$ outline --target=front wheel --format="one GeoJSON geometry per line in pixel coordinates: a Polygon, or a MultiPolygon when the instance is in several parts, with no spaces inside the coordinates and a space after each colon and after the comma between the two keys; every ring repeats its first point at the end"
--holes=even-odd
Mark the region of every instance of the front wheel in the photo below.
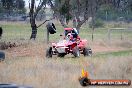
{"type": "Polygon", "coordinates": [[[52,47],[49,47],[46,51],[46,57],[48,58],[52,58],[52,47]]]}
{"type": "Polygon", "coordinates": [[[74,47],[73,51],[73,55],[76,57],[80,57],[80,52],[78,48],[76,47],[74,47]]]}

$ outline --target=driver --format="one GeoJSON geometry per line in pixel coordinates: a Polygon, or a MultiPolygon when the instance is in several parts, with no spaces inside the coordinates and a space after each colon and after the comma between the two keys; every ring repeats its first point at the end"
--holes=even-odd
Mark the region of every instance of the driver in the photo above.
{"type": "Polygon", "coordinates": [[[73,28],[72,32],[73,38],[77,38],[79,33],[78,32],[76,28],[73,28]]]}
{"type": "Polygon", "coordinates": [[[66,37],[67,40],[73,41],[73,35],[70,33],[68,33],[66,37]]]}
{"type": "Polygon", "coordinates": [[[66,36],[67,38],[68,39],[73,42],[77,40],[78,38],[79,40],[78,32],[76,28],[74,28],[69,32],[68,33],[66,36]]]}

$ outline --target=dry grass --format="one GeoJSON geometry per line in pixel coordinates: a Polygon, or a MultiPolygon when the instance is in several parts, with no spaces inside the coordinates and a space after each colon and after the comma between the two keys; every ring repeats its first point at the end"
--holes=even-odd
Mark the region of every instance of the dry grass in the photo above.
{"type": "MultiPolygon", "coordinates": [[[[73,69],[78,68],[73,65],[73,66],[69,64],[63,64],[59,62],[56,60],[44,60],[41,58],[30,58],[20,59],[20,57],[18,61],[18,58],[16,61],[15,59],[7,62],[6,60],[5,63],[1,63],[0,70],[1,68],[0,77],[1,78],[0,81],[2,83],[16,83],[22,85],[31,85],[36,88],[45,88],[43,87],[50,88],[56,88],[60,87],[61,88],[65,87],[66,88],[70,85],[70,87],[75,85],[72,85],[72,82],[76,81],[77,83],[77,79],[73,77],[75,76],[73,75],[72,77],[72,72],[74,75],[74,73],[76,74],[75,70],[73,69]]],[[[78,70],[80,69],[75,69],[78,70]]]]}
{"type": "MultiPolygon", "coordinates": [[[[6,59],[5,61],[0,63],[0,83],[15,83],[21,85],[27,85],[32,86],[35,88],[82,88],[79,83],[78,81],[78,77],[79,77],[81,73],[81,69],[84,68],[88,71],[89,71],[90,78],[97,79],[124,79],[131,79],[132,81],[132,67],[131,62],[132,64],[131,54],[127,56],[122,56],[124,55],[119,56],[115,56],[111,54],[106,56],[105,57],[100,55],[96,57],[96,53],[94,53],[95,57],[86,57],[81,56],[81,58],[70,58],[73,56],[67,56],[64,58],[59,58],[55,57],[51,59],[48,59],[44,57],[45,53],[44,51],[45,51],[47,45],[39,42],[31,41],[29,42],[28,42],[24,45],[14,48],[9,49],[5,51],[7,55],[6,59]]],[[[104,48],[101,49],[106,49],[108,48],[106,44],[102,44],[98,43],[100,44],[92,44],[95,49],[99,47],[99,46],[104,48]]],[[[118,49],[117,48],[112,51],[118,51],[118,49]]]]}
{"type": "MultiPolygon", "coordinates": [[[[3,36],[3,41],[12,41],[18,43],[24,42],[23,43],[23,44],[18,47],[12,48],[5,50],[6,55],[6,59],[4,62],[0,62],[0,83],[15,83],[21,85],[27,85],[32,86],[35,88],[82,88],[79,83],[78,81],[78,77],[80,76],[82,67],[83,68],[90,72],[89,73],[90,78],[97,79],[128,79],[132,80],[132,51],[127,51],[130,53],[125,52],[121,53],[118,51],[125,50],[130,50],[132,45],[132,44],[129,40],[127,41],[118,41],[114,40],[110,44],[105,41],[106,39],[106,31],[108,30],[97,30],[95,34],[95,38],[93,43],[90,39],[90,45],[92,49],[94,52],[94,56],[92,57],[85,57],[81,56],[79,59],[73,58],[71,57],[73,56],[67,56],[64,58],[59,58],[55,57],[51,59],[49,59],[45,58],[45,53],[46,47],[49,45],[44,44],[44,38],[45,34],[44,36],[43,30],[38,30],[38,38],[39,38],[37,41],[33,41],[23,40],[29,38],[31,30],[30,31],[30,26],[29,24],[21,23],[9,23],[5,22],[1,23],[1,24],[3,28],[4,26],[5,32],[3,36]],[[115,51],[119,52],[117,56],[116,53],[108,53],[111,52],[115,52],[115,51]],[[20,41],[20,38],[24,38],[24,39],[20,41]],[[43,40],[43,41],[39,41],[39,39],[43,40]],[[21,30],[17,30],[16,27],[19,29],[21,30]],[[105,55],[106,51],[108,54],[105,55]],[[103,55],[99,53],[104,53],[103,55]],[[15,36],[13,35],[16,34],[15,36]]],[[[91,37],[90,32],[91,34],[91,30],[87,30],[87,27],[81,29],[86,29],[86,30],[82,30],[80,34],[82,38],[85,38],[89,40],[91,37]]],[[[55,37],[49,39],[55,41],[58,39],[58,34],[63,32],[62,27],[56,22],[58,33],[50,37],[55,37]]],[[[40,29],[46,29],[42,27],[41,27],[40,29]]],[[[132,86],[128,87],[125,88],[131,88],[132,86]]],[[[94,88],[92,87],[87,87],[90,88],[94,88]]],[[[131,39],[131,35],[129,38],[131,39]]],[[[103,87],[98,87],[101,88],[103,87]]],[[[126,87],[121,87],[124,88],[126,87]]]]}
{"type": "Polygon", "coordinates": [[[36,88],[81,88],[81,87],[78,81],[78,77],[79,77],[81,73],[81,69],[84,67],[85,69],[89,71],[90,77],[90,78],[103,79],[128,79],[132,80],[132,61],[131,57],[122,57],[118,58],[110,57],[105,59],[99,58],[85,58],[81,57],[80,59],[76,59],[72,58],[62,60],[62,58],[54,59],[46,59],[35,57],[30,58],[24,57],[22,58],[16,58],[8,59],[4,62],[0,63],[0,83],[15,83],[21,85],[28,85],[32,86],[36,88]]]}

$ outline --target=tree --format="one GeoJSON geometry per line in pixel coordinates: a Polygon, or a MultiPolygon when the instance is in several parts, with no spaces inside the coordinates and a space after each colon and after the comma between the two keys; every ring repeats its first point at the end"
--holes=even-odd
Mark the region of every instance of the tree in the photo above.
{"type": "Polygon", "coordinates": [[[11,10],[13,10],[13,0],[1,0],[3,9],[5,10],[3,10],[6,14],[7,12],[10,16],[11,10]]]}
{"type": "MultiPolygon", "coordinates": [[[[124,9],[124,6],[120,3],[125,3],[129,1],[132,1],[130,0],[38,0],[40,1],[38,6],[36,8],[35,1],[36,0],[31,0],[31,3],[29,4],[30,10],[30,20],[32,31],[32,33],[30,39],[34,38],[35,40],[37,33],[37,28],[42,25],[37,26],[36,23],[36,17],[39,12],[41,9],[45,9],[47,4],[49,5],[54,12],[53,16],[57,18],[60,22],[63,27],[68,27],[68,24],[70,20],[73,20],[73,26],[79,31],[81,26],[90,18],[88,17],[92,17],[92,24],[94,24],[95,17],[98,10],[102,5],[107,5],[111,4],[114,7],[118,9],[119,9],[121,5],[124,9]]],[[[94,26],[92,28],[94,31],[94,26]]],[[[42,23],[44,24],[47,20],[46,21],[42,23]]]]}
{"type": "Polygon", "coordinates": [[[131,0],[49,0],[49,4],[54,12],[55,15],[53,16],[57,16],[55,17],[59,18],[59,20],[63,27],[67,27],[67,25],[69,21],[69,20],[73,20],[73,27],[75,27],[78,31],[79,33],[80,27],[90,18],[88,17],[92,17],[92,31],[93,29],[92,35],[92,39],[93,41],[94,26],[96,14],[99,8],[103,5],[111,5],[117,9],[119,9],[122,5],[122,8],[123,10],[126,5],[123,3],[127,3],[125,2],[129,3],[127,2],[131,0]]]}
{"type": "Polygon", "coordinates": [[[69,20],[73,20],[73,24],[74,24],[73,26],[77,28],[79,30],[83,23],[84,23],[90,18],[88,17],[92,17],[93,21],[92,21],[94,24],[94,20],[97,12],[99,8],[103,5],[112,5],[112,6],[116,8],[114,9],[120,9],[122,5],[123,10],[125,6],[128,6],[123,3],[127,3],[132,0],[49,0],[49,4],[53,10],[54,12],[54,14],[57,14],[55,16],[59,17],[60,23],[61,23],[63,27],[67,27],[67,22],[68,24],[69,20]]]}
{"type": "Polygon", "coordinates": [[[8,13],[10,16],[10,13],[25,13],[26,12],[25,7],[25,1],[23,0],[0,0],[1,8],[3,9],[3,13],[8,13]]]}
{"type": "Polygon", "coordinates": [[[36,18],[38,14],[41,10],[41,9],[45,9],[46,7],[46,3],[47,5],[48,0],[39,0],[39,4],[36,8],[36,5],[35,0],[31,0],[31,3],[29,3],[29,7],[30,11],[29,14],[30,18],[30,22],[32,30],[31,36],[30,39],[34,39],[35,41],[37,34],[37,28],[44,24],[45,22],[50,20],[52,19],[46,20],[41,24],[39,25],[36,24],[36,18]]]}
{"type": "Polygon", "coordinates": [[[25,5],[25,1],[21,0],[14,0],[13,6],[17,13],[25,13],[26,12],[25,5]]]}
{"type": "Polygon", "coordinates": [[[12,9],[13,7],[13,0],[0,0],[2,1],[2,5],[4,9],[12,9]]]}

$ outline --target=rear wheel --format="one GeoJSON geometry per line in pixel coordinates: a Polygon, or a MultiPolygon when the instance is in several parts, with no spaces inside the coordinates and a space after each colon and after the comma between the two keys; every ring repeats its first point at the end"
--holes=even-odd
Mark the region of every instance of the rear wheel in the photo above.
{"type": "Polygon", "coordinates": [[[76,57],[80,57],[80,52],[78,48],[76,47],[74,47],[73,51],[73,55],[76,57]]]}
{"type": "Polygon", "coordinates": [[[48,58],[52,58],[52,47],[49,47],[46,51],[46,57],[48,58]]]}
{"type": "Polygon", "coordinates": [[[92,56],[92,50],[89,48],[84,48],[83,52],[84,56],[92,56]]]}

